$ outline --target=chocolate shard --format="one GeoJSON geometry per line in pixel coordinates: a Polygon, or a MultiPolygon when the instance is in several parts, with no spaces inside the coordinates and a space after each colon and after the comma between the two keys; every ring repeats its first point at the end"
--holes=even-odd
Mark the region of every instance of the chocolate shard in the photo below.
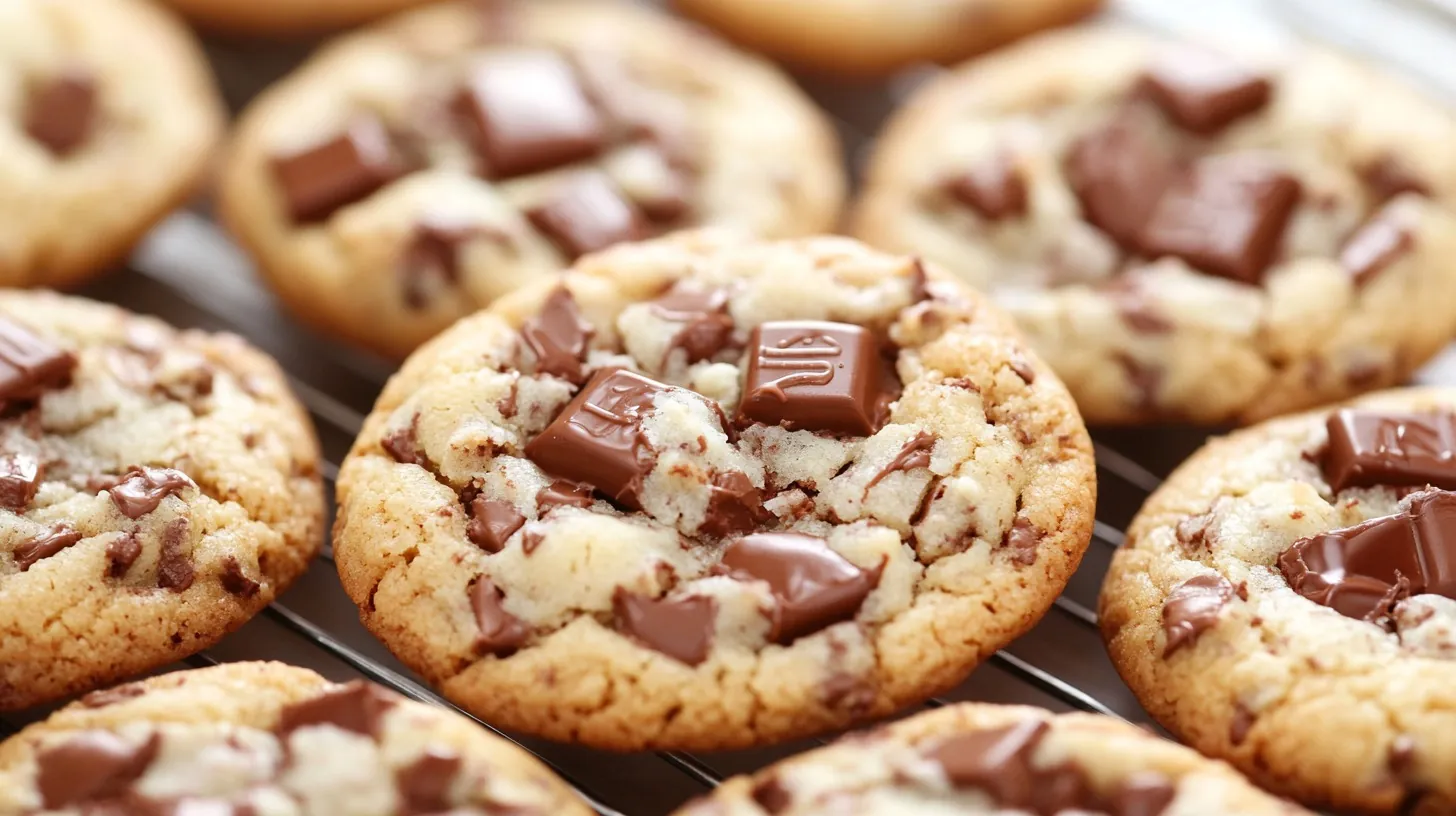
{"type": "Polygon", "coordinates": [[[1339,263],[1352,277],[1357,287],[1366,285],[1392,264],[1409,254],[1415,247],[1414,231],[1398,213],[1388,207],[1378,212],[1355,232],[1342,246],[1339,253],[1339,263]]]}
{"type": "Polygon", "coordinates": [[[527,219],[568,258],[572,260],[618,243],[637,240],[647,236],[648,230],[639,211],[604,174],[594,171],[584,171],[574,174],[551,189],[544,201],[526,211],[527,219]]]}
{"type": "Polygon", "coordinates": [[[247,575],[238,559],[234,556],[230,555],[223,560],[223,568],[219,578],[221,585],[226,592],[235,596],[246,599],[256,596],[261,588],[261,584],[247,575]]]}
{"type": "Polygon", "coordinates": [[[122,477],[120,482],[108,489],[111,499],[118,510],[128,518],[135,520],[156,510],[167,496],[180,494],[184,488],[196,488],[195,481],[180,471],[168,468],[135,467],[122,477]]]}
{"type": "Polygon", "coordinates": [[[735,324],[728,312],[729,298],[725,288],[705,288],[687,281],[678,281],[668,292],[650,303],[650,312],[661,319],[679,323],[681,327],[670,342],[669,350],[682,349],[688,364],[710,359],[730,344],[735,324]]]}
{"type": "Polygon", "coordinates": [[[160,736],[154,733],[142,744],[134,744],[108,731],[83,731],[59,744],[40,750],[37,756],[36,786],[44,809],[55,810],[101,801],[122,795],[144,774],[157,756],[160,746],[160,736]]]}
{"type": "Polygon", "coordinates": [[[1259,284],[1280,247],[1285,230],[1303,193],[1299,181],[1261,155],[1235,153],[1199,159],[1166,190],[1142,231],[1140,242],[1143,253],[1151,256],[1172,255],[1201,271],[1247,284],[1259,284]]]}
{"type": "Polygon", "coordinates": [[[583,381],[582,364],[587,354],[589,341],[595,332],[594,326],[584,320],[570,291],[563,287],[555,290],[545,301],[539,313],[525,322],[519,334],[535,358],[536,373],[560,377],[578,385],[583,381]]]}
{"type": "Polygon", "coordinates": [[[456,100],[456,110],[466,125],[467,133],[490,178],[503,179],[538,172],[593,157],[607,145],[603,121],[579,83],[570,64],[558,54],[544,50],[519,50],[493,54],[476,62],[468,82],[456,100]]]}
{"type": "Polygon", "coordinates": [[[1028,205],[1028,193],[1026,184],[1010,155],[1000,154],[972,165],[942,182],[942,190],[956,202],[970,209],[986,220],[995,221],[1026,215],[1028,205]]]}
{"type": "Polygon", "coordinates": [[[1174,180],[1177,164],[1171,149],[1134,118],[1124,114],[1074,143],[1067,157],[1066,173],[1086,220],[1101,230],[1128,252],[1140,252],[1142,232],[1164,192],[1174,180]]]}
{"type": "Polygon", "coordinates": [[[753,485],[747,475],[737,471],[715,474],[709,486],[709,500],[704,519],[697,531],[699,535],[717,538],[748,533],[773,517],[764,509],[762,491],[753,485]]]}
{"type": "Polygon", "coordinates": [[[395,783],[401,805],[400,816],[424,816],[428,814],[442,814],[452,810],[451,790],[463,767],[463,759],[456,753],[428,747],[420,757],[408,765],[398,769],[395,774],[395,783]]]}
{"type": "Polygon", "coordinates": [[[809,430],[849,436],[871,436],[877,429],[877,402],[886,385],[882,376],[883,365],[873,335],[861,326],[819,321],[772,321],[756,326],[750,339],[748,365],[743,398],[738,409],[738,422],[752,421],[767,425],[783,425],[793,430],[809,430]]]}
{"type": "Polygon", "coordinates": [[[195,570],[190,558],[191,544],[189,519],[185,517],[172,518],[164,528],[161,540],[158,567],[158,587],[176,592],[183,592],[191,586],[195,578],[195,570]]]}
{"type": "Polygon", "coordinates": [[[77,361],[75,356],[59,348],[22,325],[0,316],[0,401],[8,403],[38,399],[47,389],[63,388],[69,384],[77,361]]]}
{"type": "Polygon", "coordinates": [[[1216,624],[1223,609],[1234,595],[1233,585],[1219,574],[1205,574],[1193,577],[1176,586],[1166,597],[1162,611],[1162,624],[1165,635],[1165,645],[1162,655],[1166,658],[1181,648],[1194,642],[1202,633],[1216,624]]]}
{"type": "Polygon", "coordinates": [[[125,575],[131,566],[141,554],[142,549],[141,544],[135,532],[120,533],[115,539],[108,544],[106,552],[108,565],[108,577],[119,578],[125,575]]]}
{"type": "Polygon", "coordinates": [[[537,512],[542,515],[559,506],[566,506],[580,508],[589,508],[593,502],[593,485],[559,479],[554,481],[537,495],[537,512]]]}
{"type": "Polygon", "coordinates": [[[372,116],[362,116],[353,120],[342,133],[327,141],[274,159],[273,170],[291,218],[301,224],[322,221],[341,208],[365,199],[404,174],[406,169],[383,122],[372,116]]]}
{"type": "Polygon", "coordinates": [[[893,459],[883,467],[870,479],[865,488],[866,493],[888,475],[898,471],[906,472],[929,466],[936,439],[934,435],[922,430],[905,443],[893,459]]]}
{"type": "Polygon", "coordinates": [[[383,719],[401,698],[380,686],[364,681],[354,681],[331,689],[311,698],[287,706],[280,713],[278,723],[274,729],[280,740],[286,740],[293,732],[304,728],[330,726],[378,740],[381,734],[383,719]]]}
{"type": "Polygon", "coordinates": [[[1448,490],[1456,490],[1456,414],[1447,412],[1423,414],[1342,409],[1331,414],[1327,421],[1328,441],[1321,458],[1323,475],[1335,493],[1352,487],[1389,486],[1422,487],[1428,485],[1448,490]]]}
{"type": "Polygon", "coordinates": [[[506,541],[523,526],[527,519],[509,502],[477,496],[470,502],[469,509],[471,518],[467,524],[467,535],[470,541],[489,553],[497,553],[504,549],[506,541]]]}
{"type": "Polygon", "coordinates": [[[17,453],[0,458],[0,508],[17,513],[23,512],[34,498],[42,477],[42,465],[35,456],[25,453],[17,453]]]}
{"type": "Polygon", "coordinates": [[[1165,53],[1151,65],[1142,80],[1141,88],[1173,121],[1188,131],[1202,135],[1216,133],[1239,119],[1263,109],[1273,96],[1273,85],[1270,79],[1255,73],[1228,56],[1200,48],[1189,46],[1165,53]]]}
{"type": "Polygon", "coordinates": [[[529,638],[531,631],[526,623],[505,610],[503,605],[504,595],[492,581],[482,576],[476,579],[469,588],[469,598],[479,631],[474,645],[478,653],[506,657],[518,650],[529,638]]]}
{"type": "Polygon", "coordinates": [[[98,111],[96,80],[90,71],[73,68],[40,83],[30,91],[26,104],[24,129],[30,137],[43,145],[54,155],[63,156],[71,154],[88,140],[94,129],[98,111]]]}
{"type": "Polygon", "coordinates": [[[716,618],[716,603],[712,598],[701,596],[655,599],[618,588],[613,598],[615,629],[644,646],[688,665],[697,666],[706,660],[711,650],[716,618]]]}
{"type": "Polygon", "coordinates": [[[397,463],[417,465],[428,469],[432,467],[419,442],[418,433],[419,415],[415,414],[409,425],[395,429],[383,436],[380,441],[381,446],[397,463]]]}
{"type": "Polygon", "coordinates": [[[829,547],[823,538],[794,533],[760,533],[737,539],[723,551],[721,566],[739,580],[760,580],[767,583],[776,601],[770,639],[783,644],[854,617],[869,594],[878,584],[880,572],[863,570],[829,547]]]}

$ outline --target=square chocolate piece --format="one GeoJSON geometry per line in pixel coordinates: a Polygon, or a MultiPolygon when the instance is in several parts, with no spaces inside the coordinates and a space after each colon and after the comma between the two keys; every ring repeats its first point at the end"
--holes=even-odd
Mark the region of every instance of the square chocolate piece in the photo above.
{"type": "Polygon", "coordinates": [[[1335,492],[1351,487],[1387,486],[1418,487],[1429,485],[1447,490],[1456,490],[1456,414],[1446,413],[1417,414],[1345,409],[1332,413],[1327,422],[1329,439],[1322,464],[1325,477],[1335,492]]]}
{"type": "Polygon", "coordinates": [[[647,231],[644,222],[635,206],[625,198],[605,175],[594,171],[584,171],[574,175],[551,190],[549,200],[527,211],[527,215],[532,224],[557,246],[570,260],[621,242],[643,238],[647,231]]]}
{"type": "Polygon", "coordinates": [[[299,224],[324,220],[340,208],[364,199],[404,174],[404,165],[384,124],[374,117],[362,117],[353,121],[344,132],[328,141],[276,159],[273,171],[283,193],[292,219],[299,224]]]}
{"type": "Polygon", "coordinates": [[[821,431],[840,435],[867,436],[874,433],[883,380],[876,340],[870,332],[856,325],[815,321],[769,321],[755,328],[751,335],[744,395],[739,407],[739,421],[750,420],[767,425],[783,425],[792,430],[821,431]]]}
{"type": "Polygon", "coordinates": [[[539,50],[495,54],[477,63],[455,106],[470,130],[474,145],[491,178],[502,179],[543,171],[595,156],[605,146],[606,136],[602,119],[582,88],[569,61],[552,51],[539,50]]]}

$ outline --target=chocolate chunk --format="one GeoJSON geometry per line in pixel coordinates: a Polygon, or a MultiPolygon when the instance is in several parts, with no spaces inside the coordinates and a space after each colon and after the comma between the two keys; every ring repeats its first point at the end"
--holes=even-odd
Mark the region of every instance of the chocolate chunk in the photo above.
{"type": "Polygon", "coordinates": [[[532,555],[543,542],[545,537],[545,530],[544,526],[536,522],[530,522],[525,525],[525,529],[522,535],[522,549],[527,556],[532,555]]]}
{"type": "Polygon", "coordinates": [[[399,261],[399,270],[405,304],[412,309],[422,309],[429,305],[431,286],[453,287],[459,283],[459,251],[461,245],[482,233],[482,229],[473,225],[453,223],[442,219],[426,217],[416,224],[414,231],[399,261]]]}
{"type": "Polygon", "coordinates": [[[1116,360],[1124,371],[1132,387],[1129,396],[1131,404],[1140,412],[1146,413],[1154,411],[1158,404],[1158,396],[1164,379],[1162,369],[1152,364],[1146,363],[1128,354],[1117,354],[1116,360]]]}
{"type": "Polygon", "coordinates": [[[565,480],[555,480],[537,495],[537,512],[542,515],[559,505],[579,508],[589,508],[593,502],[593,487],[589,484],[578,483],[565,480]]]}
{"type": "Polygon", "coordinates": [[[1219,574],[1206,574],[1193,577],[1181,583],[1170,592],[1165,600],[1162,611],[1162,624],[1166,640],[1163,655],[1166,659],[1183,646],[1193,643],[1202,633],[1216,624],[1224,606],[1230,601],[1234,593],[1233,585],[1219,574]]]}
{"type": "Polygon", "coordinates": [[[769,814],[779,814],[791,807],[793,800],[792,796],[780,779],[774,775],[770,775],[755,784],[751,791],[752,798],[761,808],[769,814]]]}
{"type": "Polygon", "coordinates": [[[747,533],[773,517],[763,506],[762,491],[754,486],[748,477],[739,471],[716,474],[709,487],[710,495],[704,519],[698,529],[698,535],[716,538],[747,533]]]}
{"type": "Polygon", "coordinates": [[[647,235],[647,229],[638,210],[605,175],[595,171],[583,171],[574,175],[552,188],[547,199],[526,211],[527,219],[571,260],[617,243],[641,239],[647,235]]]}
{"type": "Polygon", "coordinates": [[[1032,754],[1049,729],[1048,723],[1040,720],[1027,720],[1016,725],[961,734],[941,742],[926,753],[926,758],[939,765],[953,787],[981,789],[1002,807],[1023,809],[1033,801],[1034,797],[1046,791],[1039,786],[1043,781],[1031,761],[1032,754]]]}
{"type": "Polygon", "coordinates": [[[168,522],[162,533],[158,566],[158,587],[178,592],[186,591],[192,584],[195,577],[195,571],[190,559],[190,521],[185,517],[177,517],[168,522]]]}
{"type": "Polygon", "coordinates": [[[1336,493],[1352,487],[1367,487],[1380,485],[1418,487],[1429,485],[1449,490],[1456,489],[1456,413],[1413,414],[1350,409],[1333,412],[1327,421],[1328,443],[1322,454],[1321,463],[1324,477],[1336,493]]]}
{"type": "Polygon", "coordinates": [[[784,644],[844,620],[852,619],[880,578],[879,570],[864,571],[829,547],[823,538],[793,533],[760,533],[737,539],[724,550],[721,563],[730,574],[741,580],[760,580],[767,583],[777,602],[773,615],[770,639],[784,644]]]}
{"type": "Polygon", "coordinates": [[[1407,734],[1400,734],[1393,739],[1387,750],[1387,765],[1392,775],[1399,779],[1404,779],[1412,769],[1415,763],[1417,751],[1414,739],[1407,734]]]}
{"type": "Polygon", "coordinates": [[[1122,320],[1133,332],[1141,334],[1164,334],[1172,332],[1175,327],[1171,320],[1159,311],[1148,290],[1146,279],[1134,274],[1124,274],[1115,278],[1100,290],[1109,298],[1122,320]]]}
{"type": "Polygon", "coordinates": [[[706,289],[687,281],[679,281],[665,294],[650,303],[650,311],[655,317],[682,324],[669,345],[669,350],[683,349],[688,364],[710,359],[729,344],[735,324],[728,312],[729,299],[727,290],[723,288],[706,289]]]}
{"type": "Polygon", "coordinates": [[[488,499],[483,496],[477,496],[469,504],[471,518],[467,525],[467,536],[472,542],[488,553],[498,553],[503,549],[507,540],[524,524],[526,519],[511,503],[499,500],[488,499]]]}
{"type": "Polygon", "coordinates": [[[955,201],[969,208],[987,220],[994,221],[1026,215],[1028,194],[1025,182],[1010,156],[999,154],[992,158],[982,161],[947,179],[942,184],[942,189],[955,201]]]}
{"type": "Polygon", "coordinates": [[[594,327],[584,320],[570,291],[563,287],[555,290],[545,301],[539,313],[526,321],[521,330],[522,339],[533,354],[536,373],[560,377],[579,385],[583,378],[582,365],[588,350],[588,342],[595,333],[594,327]]]}
{"type": "Polygon", "coordinates": [[[408,765],[397,770],[395,774],[395,783],[402,806],[399,810],[401,816],[424,816],[428,814],[441,814],[452,810],[451,789],[463,766],[463,761],[458,754],[428,747],[420,757],[408,765]]]}
{"type": "Polygon", "coordinates": [[[1256,720],[1255,714],[1241,703],[1235,702],[1232,718],[1230,724],[1230,741],[1234,746],[1243,745],[1256,720]]]}
{"type": "Polygon", "coordinates": [[[133,783],[143,775],[157,756],[160,746],[160,737],[154,733],[140,745],[134,745],[109,731],[84,731],[62,743],[40,750],[37,756],[36,786],[40,795],[43,809],[56,810],[120,796],[127,792],[133,783]]]}
{"type": "Polygon", "coordinates": [[[18,513],[23,512],[33,499],[37,491],[42,475],[41,463],[34,456],[24,453],[16,453],[0,459],[0,508],[18,513]]]}
{"type": "Polygon", "coordinates": [[[1074,143],[1068,156],[1066,170],[1068,180],[1081,205],[1084,218],[1128,251],[1139,252],[1143,230],[1164,192],[1173,181],[1177,169],[1173,152],[1135,118],[1123,115],[1074,143]]]}
{"type": "Polygon", "coordinates": [[[527,624],[504,609],[503,604],[504,595],[494,583],[482,576],[474,581],[469,589],[470,602],[479,630],[474,646],[478,653],[507,657],[521,647],[529,637],[531,632],[527,624]]]}
{"type": "Polygon", "coordinates": [[[59,523],[47,531],[39,534],[17,545],[13,553],[15,561],[21,572],[25,572],[38,561],[50,557],[79,542],[83,535],[67,524],[59,523]]]}
{"type": "Polygon", "coordinates": [[[119,578],[126,574],[130,567],[141,554],[142,548],[135,532],[122,533],[108,544],[106,553],[108,562],[108,575],[113,578],[119,578]]]}
{"type": "Polygon", "coordinates": [[[1018,515],[1014,520],[1001,545],[1008,549],[1014,562],[1024,566],[1034,564],[1037,559],[1040,547],[1044,535],[1026,516],[1018,515]]]}
{"type": "Polygon", "coordinates": [[[1229,57],[1203,49],[1189,46],[1167,53],[1154,62],[1142,79],[1141,87],[1169,117],[1186,130],[1202,135],[1214,134],[1237,120],[1265,108],[1272,96],[1273,86],[1269,79],[1254,73],[1229,57]]]}
{"type": "Polygon", "coordinates": [[[110,688],[91,692],[81,697],[78,701],[87,708],[104,708],[130,700],[143,695],[146,691],[139,682],[132,682],[110,688]]]}
{"type": "Polygon", "coordinates": [[[419,415],[415,413],[409,425],[391,431],[382,438],[380,443],[387,453],[399,463],[416,465],[430,469],[429,461],[418,443],[418,431],[419,415]]]}
{"type": "Polygon", "coordinates": [[[230,594],[243,598],[251,598],[257,595],[261,587],[259,582],[248,577],[237,558],[230,555],[223,559],[223,568],[219,580],[224,590],[230,594]]]}
{"type": "Polygon", "coordinates": [[[1339,260],[1342,267],[1352,276],[1357,287],[1366,285],[1385,269],[1411,252],[1415,245],[1413,232],[1402,218],[1387,207],[1375,215],[1355,232],[1340,249],[1339,260]]]}
{"type": "Polygon", "coordinates": [[[1015,355],[1009,360],[1008,365],[1026,385],[1030,385],[1034,383],[1036,378],[1036,373],[1030,362],[1020,355],[1015,355]]]}
{"type": "Polygon", "coordinates": [[[377,685],[364,681],[353,681],[324,692],[318,696],[289,705],[282,710],[275,730],[280,740],[285,740],[294,732],[302,728],[330,726],[378,740],[381,733],[383,719],[400,700],[397,695],[377,685]]]}
{"type": "Polygon", "coordinates": [[[405,173],[406,167],[398,153],[384,124],[372,115],[354,119],[341,134],[327,141],[274,159],[273,170],[292,220],[298,223],[310,223],[326,219],[339,209],[367,198],[405,173]]]}
{"type": "Polygon", "coordinates": [[[1118,785],[1106,803],[1105,811],[1116,816],[1157,816],[1165,811],[1176,795],[1176,789],[1172,781],[1162,774],[1154,771],[1142,771],[1134,774],[1118,785]]]}
{"type": "Polygon", "coordinates": [[[1345,616],[1379,624],[1388,620],[1394,604],[1414,594],[1435,594],[1456,600],[1456,492],[1433,491],[1413,497],[1405,511],[1297,541],[1277,559],[1281,571],[1294,591],[1345,616]]]}
{"type": "Polygon", "coordinates": [[[79,69],[72,69],[32,87],[27,100],[25,115],[25,130],[30,137],[43,145],[54,155],[63,156],[70,154],[87,141],[94,128],[98,106],[96,81],[90,71],[79,69]]]}
{"type": "Polygon", "coordinates": [[[77,361],[74,355],[61,349],[16,322],[0,316],[0,401],[7,403],[38,399],[45,390],[69,386],[77,361]]]}
{"type": "Polygon", "coordinates": [[[739,406],[739,423],[749,420],[768,425],[781,424],[793,430],[812,430],[852,436],[868,436],[876,432],[876,404],[884,385],[881,378],[882,363],[872,333],[858,326],[818,321],[775,321],[756,326],[751,337],[744,397],[739,406]]]}
{"type": "Polygon", "coordinates": [[[905,443],[895,457],[870,479],[865,488],[866,493],[888,475],[898,471],[908,471],[929,466],[936,438],[925,431],[917,431],[914,437],[905,443]]]}
{"type": "Polygon", "coordinates": [[[456,109],[465,123],[467,132],[491,179],[503,179],[541,171],[596,156],[606,145],[603,122],[577,80],[571,65],[559,55],[546,50],[518,51],[495,53],[485,59],[477,60],[467,84],[456,100],[456,109]]]}
{"type": "Polygon", "coordinates": [[[168,468],[135,467],[122,477],[120,482],[108,489],[112,502],[122,514],[134,520],[156,510],[163,499],[170,495],[179,495],[184,488],[197,487],[192,479],[182,472],[168,468]]]}
{"type": "Polygon", "coordinates": [[[1390,154],[1385,154],[1361,167],[1360,170],[1362,178],[1377,203],[1383,203],[1398,195],[1408,193],[1429,197],[1434,194],[1428,183],[1398,157],[1390,154]]]}
{"type": "Polygon", "coordinates": [[[619,588],[614,595],[613,602],[616,629],[646,647],[686,664],[696,666],[705,661],[711,649],[716,616],[716,603],[711,597],[695,596],[657,600],[619,588]]]}
{"type": "Polygon", "coordinates": [[[1302,187],[1296,178],[1257,154],[1235,154],[1202,158],[1168,188],[1151,215],[1141,235],[1142,251],[1149,256],[1173,255],[1201,271],[1257,286],[1279,250],[1285,229],[1301,197],[1302,187]]]}

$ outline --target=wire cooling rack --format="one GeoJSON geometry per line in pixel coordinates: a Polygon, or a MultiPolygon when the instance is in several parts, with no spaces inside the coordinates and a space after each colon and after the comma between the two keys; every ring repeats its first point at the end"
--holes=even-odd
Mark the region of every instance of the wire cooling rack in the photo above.
{"type": "MultiPolygon", "coordinates": [[[[240,333],[281,362],[318,429],[326,462],[323,471],[329,485],[391,367],[314,335],[279,311],[246,260],[217,228],[203,204],[168,220],[145,241],[126,268],[82,293],[164,318],[177,325],[240,333]]],[[[1095,431],[1100,498],[1094,540],[1064,595],[1032,631],[991,658],[958,688],[924,704],[931,708],[962,700],[1025,703],[1062,711],[1081,709],[1147,724],[1148,718],[1116,675],[1101,646],[1096,626],[1096,595],[1111,556],[1137,508],[1167,472],[1203,442],[1207,432],[1189,429],[1095,431]]],[[[1194,5],[1173,0],[1119,0],[1104,16],[1110,20],[1169,31],[1232,36],[1278,45],[1298,36],[1326,41],[1391,65],[1449,100],[1456,100],[1456,62],[1443,58],[1456,51],[1456,0],[1226,0],[1194,5]]],[[[282,599],[216,647],[185,662],[194,667],[239,660],[272,659],[309,667],[336,681],[367,677],[416,700],[453,707],[404,668],[364,630],[337,579],[327,546],[319,560],[282,599]]],[[[733,774],[750,771],[823,742],[811,739],[765,749],[709,754],[670,752],[616,755],[507,735],[548,763],[604,816],[660,816],[733,774]]],[[[803,85],[833,115],[852,167],[858,167],[884,117],[933,69],[884,83],[847,85],[805,78],[803,85]]],[[[208,44],[226,94],[235,108],[302,58],[307,47],[214,41],[208,44]]],[[[1456,350],[1450,350],[1421,373],[1420,380],[1456,383],[1456,350]]],[[[49,713],[44,708],[0,717],[0,738],[49,713]]]]}

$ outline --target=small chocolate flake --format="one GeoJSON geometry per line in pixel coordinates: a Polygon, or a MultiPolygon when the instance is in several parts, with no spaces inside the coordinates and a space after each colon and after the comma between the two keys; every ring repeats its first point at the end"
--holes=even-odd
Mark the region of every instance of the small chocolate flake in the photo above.
{"type": "Polygon", "coordinates": [[[135,531],[121,534],[107,545],[108,575],[113,578],[119,578],[125,575],[131,566],[141,554],[142,548],[135,531]]]}
{"type": "Polygon", "coordinates": [[[1008,361],[1009,366],[1025,384],[1029,385],[1033,384],[1036,378],[1036,374],[1035,370],[1026,358],[1018,354],[1014,354],[1008,361]]]}
{"type": "Polygon", "coordinates": [[[247,576],[237,558],[230,555],[223,560],[223,569],[220,575],[220,582],[225,591],[235,596],[247,599],[256,596],[260,589],[260,583],[247,576]]]}
{"type": "Polygon", "coordinates": [[[187,517],[178,517],[173,519],[166,524],[162,533],[158,569],[158,587],[176,592],[183,592],[191,586],[195,578],[195,570],[190,560],[190,523],[187,517]]]}
{"type": "Polygon", "coordinates": [[[896,472],[905,472],[928,467],[931,461],[931,456],[936,440],[936,436],[921,430],[905,443],[895,457],[883,467],[865,484],[865,494],[889,474],[896,472]]]}

